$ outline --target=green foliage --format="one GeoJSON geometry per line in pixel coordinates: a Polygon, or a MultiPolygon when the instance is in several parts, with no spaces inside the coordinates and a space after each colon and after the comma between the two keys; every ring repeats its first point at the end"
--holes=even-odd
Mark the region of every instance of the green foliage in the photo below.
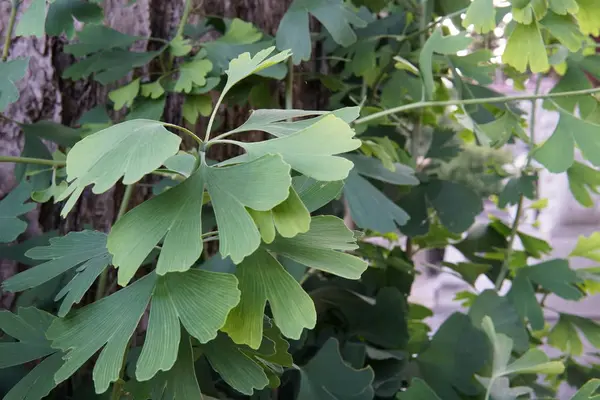
{"type": "MultiPolygon", "coordinates": [[[[3,292],[16,293],[15,312],[0,311],[0,392],[9,400],[80,398],[141,399],[255,398],[266,399],[483,399],[552,398],[562,383],[580,388],[575,400],[591,399],[597,390],[596,366],[582,367],[572,357],[594,355],[600,346],[600,325],[583,316],[561,313],[553,327],[546,318],[548,297],[577,301],[598,291],[599,268],[573,269],[571,259],[599,261],[600,233],[581,238],[566,259],[549,259],[553,246],[522,227],[524,211],[542,208],[537,185],[540,168],[567,175],[572,194],[581,205],[592,208],[599,185],[598,104],[592,79],[600,77],[599,59],[589,35],[600,33],[600,7],[592,0],[514,0],[499,8],[491,0],[406,2],[379,0],[293,0],[273,38],[249,21],[208,16],[189,26],[186,19],[166,38],[131,36],[104,25],[102,2],[77,0],[32,1],[13,9],[19,17],[5,30],[8,46],[16,36],[62,36],[61,57],[74,60],[60,79],[95,80],[107,93],[71,127],[50,121],[14,122],[8,116],[28,69],[29,57],[0,62],[0,112],[26,136],[20,157],[0,155],[0,161],[17,161],[15,187],[0,204],[0,256],[28,267],[2,282],[3,292]],[[466,310],[446,317],[413,302],[412,285],[418,274],[414,256],[453,245],[466,259],[432,266],[463,280],[468,287],[454,296],[466,310]],[[115,221],[106,226],[69,231],[80,223],[75,204],[122,185],[126,187],[115,221]],[[552,68],[559,80],[548,95],[506,97],[489,88],[501,71],[522,86],[532,71],[540,80],[552,68]],[[543,98],[547,112],[557,111],[560,121],[549,139],[539,144],[515,101],[543,98]],[[55,231],[20,242],[27,227],[24,215],[38,206],[59,208],[68,222],[55,231]],[[293,110],[296,92],[305,88],[301,103],[320,85],[317,110],[293,110]],[[518,143],[531,147],[524,167],[515,168],[508,146],[518,143]],[[495,217],[494,203],[501,210],[513,205],[519,210],[512,220],[495,217]],[[239,127],[231,127],[231,112],[252,109],[239,127]],[[181,104],[180,116],[164,121],[166,104],[181,104]],[[502,31],[507,41],[500,63],[494,37],[502,31]],[[146,42],[161,43],[142,52],[130,50],[146,42]],[[552,345],[557,356],[551,359],[540,344],[552,345]],[[491,280],[495,288],[480,291],[481,280],[491,280]],[[574,161],[578,150],[587,163],[574,161]],[[148,187],[145,198],[135,190],[148,187]]],[[[196,13],[191,0],[184,1],[182,16],[196,13]]]]}

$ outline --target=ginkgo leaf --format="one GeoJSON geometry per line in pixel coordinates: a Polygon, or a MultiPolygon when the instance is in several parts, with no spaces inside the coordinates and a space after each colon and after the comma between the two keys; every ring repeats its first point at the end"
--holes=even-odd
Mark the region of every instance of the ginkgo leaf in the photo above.
{"type": "Polygon", "coordinates": [[[130,184],[138,181],[145,175],[160,167],[166,159],[177,153],[182,139],[166,130],[162,122],[138,119],[124,122],[110,127],[86,137],[75,145],[67,155],[67,179],[70,183],[68,190],[61,195],[59,200],[63,200],[69,197],[61,213],[63,217],[67,215],[82,193],[86,186],[93,184],[92,191],[97,194],[107,191],[123,176],[123,184],[130,184]]]}
{"type": "Polygon", "coordinates": [[[569,257],[581,257],[586,258],[593,261],[600,262],[600,232],[594,232],[588,237],[583,236],[579,236],[576,246],[569,255],[569,257]]]}
{"type": "Polygon", "coordinates": [[[292,178],[292,183],[295,190],[309,212],[313,212],[324,206],[333,200],[339,197],[344,186],[344,181],[334,181],[326,182],[318,181],[308,177],[302,176],[297,176],[292,178]]]}
{"type": "Polygon", "coordinates": [[[577,5],[577,0],[549,0],[549,5],[551,10],[556,13],[561,15],[570,14],[576,14],[579,8],[578,3],[577,5]]]}
{"type": "Polygon", "coordinates": [[[0,62],[0,112],[4,111],[8,105],[18,100],[19,96],[19,91],[15,84],[18,81],[24,77],[29,64],[29,58],[22,58],[3,62],[0,62]]]}
{"type": "Polygon", "coordinates": [[[157,99],[161,97],[165,92],[165,90],[161,84],[159,80],[149,83],[141,85],[141,95],[146,97],[150,97],[152,99],[157,99]]]}
{"type": "Polygon", "coordinates": [[[597,391],[600,386],[600,379],[592,379],[589,381],[578,390],[570,400],[596,400],[593,398],[597,397],[597,391]]]}
{"type": "Polygon", "coordinates": [[[46,0],[32,0],[28,8],[22,14],[15,31],[15,36],[29,36],[42,37],[45,32],[44,27],[46,16],[46,0]]]}
{"type": "Polygon", "coordinates": [[[543,27],[546,29],[566,47],[572,52],[577,52],[582,46],[586,39],[586,38],[580,31],[577,25],[570,16],[564,15],[558,15],[550,11],[539,23],[543,27]]]}
{"type": "Polygon", "coordinates": [[[54,375],[63,364],[63,354],[57,352],[44,359],[32,369],[29,373],[10,389],[3,398],[3,400],[40,400],[47,397],[55,387],[54,375]]]}
{"type": "Polygon", "coordinates": [[[472,38],[467,37],[465,33],[449,36],[443,36],[441,28],[436,28],[433,33],[428,39],[421,50],[419,58],[419,65],[425,91],[426,98],[431,98],[435,90],[435,85],[433,77],[433,57],[434,53],[449,55],[465,49],[471,44],[472,38]]]}
{"type": "MultiPolygon", "coordinates": [[[[600,3],[593,0],[574,0],[577,2],[578,8],[575,15],[578,21],[582,33],[587,35],[596,36],[600,36],[600,3]]],[[[568,0],[569,4],[573,0],[568,0]]],[[[571,4],[571,9],[575,8],[571,4]]]]}
{"type": "Polygon", "coordinates": [[[267,249],[301,264],[349,279],[358,279],[367,267],[367,263],[360,258],[341,252],[358,249],[353,232],[346,227],[341,219],[331,216],[313,216],[309,232],[299,234],[292,238],[278,237],[273,243],[266,245],[267,249]]]}
{"type": "Polygon", "coordinates": [[[18,292],[38,286],[68,271],[76,268],[76,273],[69,283],[58,293],[55,300],[64,299],[57,314],[63,318],[70,310],[72,306],[80,301],[85,293],[104,269],[111,263],[111,257],[106,248],[106,234],[96,231],[82,231],[80,232],[71,232],[62,237],[51,238],[48,246],[42,247],[36,247],[27,251],[25,255],[33,260],[47,260],[32,268],[13,276],[2,283],[2,289],[11,292],[18,292]]]}
{"type": "Polygon", "coordinates": [[[276,229],[282,237],[293,237],[299,233],[303,233],[309,230],[311,218],[309,212],[300,198],[293,188],[294,187],[290,187],[289,197],[286,200],[268,211],[261,211],[249,210],[249,211],[261,234],[262,240],[266,243],[270,243],[275,239],[276,229]]]}
{"type": "Polygon", "coordinates": [[[228,317],[227,322],[222,329],[238,344],[245,344],[257,350],[263,339],[263,325],[264,309],[268,301],[275,324],[280,329],[284,336],[298,340],[304,328],[313,329],[316,323],[316,313],[312,299],[274,257],[265,250],[259,249],[238,265],[235,275],[238,279],[242,294],[239,305],[232,310],[228,317]]]}
{"type": "Polygon", "coordinates": [[[0,201],[0,219],[2,226],[0,233],[0,243],[6,243],[14,240],[27,229],[27,222],[23,221],[19,217],[32,210],[36,207],[35,203],[26,203],[30,196],[31,190],[31,186],[29,182],[23,181],[20,185],[10,191],[6,197],[0,201]]]}
{"type": "Polygon", "coordinates": [[[525,0],[527,1],[512,2],[513,7],[512,8],[513,19],[518,22],[526,25],[530,25],[534,21],[538,21],[543,18],[546,14],[548,10],[547,0],[525,0]],[[525,3],[523,4],[517,4],[519,3],[525,3]]]}
{"type": "Polygon", "coordinates": [[[361,145],[361,141],[354,138],[355,132],[348,124],[341,119],[333,115],[328,115],[304,129],[288,135],[270,140],[252,143],[231,141],[246,150],[246,155],[232,159],[235,160],[254,160],[267,154],[280,154],[284,161],[294,169],[306,176],[323,181],[333,181],[345,179],[354,164],[347,159],[336,155],[357,149],[361,145]]]}
{"type": "Polygon", "coordinates": [[[229,67],[227,71],[228,79],[226,84],[222,92],[221,97],[222,97],[237,83],[245,78],[262,70],[286,60],[291,54],[289,50],[283,51],[273,56],[269,57],[269,55],[275,50],[274,46],[260,51],[251,58],[250,53],[244,53],[229,62],[229,67]]]}
{"type": "Polygon", "coordinates": [[[138,94],[140,89],[140,78],[137,78],[128,84],[112,91],[108,95],[109,99],[114,102],[114,110],[119,110],[126,106],[126,107],[130,108],[132,105],[134,100],[138,94]]]}
{"type": "Polygon", "coordinates": [[[305,365],[299,368],[301,379],[300,387],[297,399],[302,400],[351,399],[356,400],[369,400],[373,398],[374,391],[371,385],[374,378],[374,373],[371,367],[367,367],[360,369],[354,369],[343,360],[340,353],[338,340],[334,338],[329,338],[314,357],[305,365]]]}
{"type": "Polygon", "coordinates": [[[576,143],[584,157],[596,166],[600,166],[600,142],[597,138],[597,133],[600,129],[600,126],[588,121],[583,120],[559,108],[560,119],[551,137],[547,140],[538,148],[534,150],[533,155],[535,159],[544,165],[550,172],[557,173],[567,171],[574,163],[574,149],[576,143]]]}
{"type": "Polygon", "coordinates": [[[600,171],[578,162],[574,162],[572,166],[567,170],[567,174],[569,182],[569,188],[574,198],[584,207],[592,207],[595,203],[590,193],[598,193],[600,185],[600,171]]]}
{"type": "Polygon", "coordinates": [[[69,39],[72,39],[75,32],[75,20],[84,23],[101,23],[104,17],[103,9],[99,5],[92,2],[88,2],[83,0],[53,0],[48,7],[45,23],[45,30],[47,35],[52,36],[59,36],[64,32],[69,39]]]}
{"type": "Polygon", "coordinates": [[[138,37],[125,34],[104,25],[92,24],[86,24],[81,30],[77,32],[77,36],[78,42],[65,45],[64,50],[67,54],[72,54],[77,57],[81,57],[95,52],[117,48],[122,48],[126,49],[139,39],[138,37]]]}
{"type": "Polygon", "coordinates": [[[528,25],[517,23],[508,40],[506,46],[502,59],[505,63],[510,65],[521,72],[525,72],[529,63],[532,73],[544,72],[549,69],[549,63],[546,48],[537,22],[535,21],[528,25]]]}
{"type": "Polygon", "coordinates": [[[492,31],[496,26],[496,20],[495,15],[496,13],[493,0],[474,0],[469,7],[462,24],[467,29],[470,25],[474,25],[474,32],[483,34],[492,31]]]}
{"type": "Polygon", "coordinates": [[[212,105],[212,98],[208,95],[186,95],[184,103],[182,109],[182,113],[185,120],[192,124],[196,123],[200,115],[207,117],[211,114],[213,108],[212,105]]]}
{"type": "Polygon", "coordinates": [[[351,26],[364,27],[368,24],[346,4],[341,0],[294,0],[281,20],[276,35],[277,47],[282,50],[289,49],[293,52],[293,61],[296,65],[303,61],[309,60],[312,48],[309,26],[309,13],[321,22],[336,43],[346,47],[356,42],[357,37],[351,26]]]}
{"type": "Polygon", "coordinates": [[[181,335],[180,324],[184,327],[187,332],[201,343],[205,343],[215,338],[219,329],[224,325],[229,313],[240,301],[240,292],[237,287],[238,281],[233,275],[193,269],[183,273],[171,273],[157,279],[156,285],[152,296],[147,335],[136,368],[136,378],[140,381],[150,380],[159,370],[166,371],[171,369],[175,363],[181,335]]]}
{"type": "Polygon", "coordinates": [[[14,314],[7,310],[0,310],[0,330],[9,336],[14,338],[16,342],[6,341],[0,342],[0,368],[5,368],[26,363],[49,355],[57,351],[50,346],[50,342],[46,339],[45,334],[46,330],[55,319],[52,315],[32,307],[19,308],[17,313],[14,314]]]}
{"type": "Polygon", "coordinates": [[[196,60],[190,61],[183,64],[179,67],[180,74],[174,88],[175,92],[182,92],[189,93],[194,86],[204,86],[206,83],[206,75],[212,70],[213,66],[209,60],[203,59],[198,59],[196,60]]]}
{"type": "Polygon", "coordinates": [[[190,39],[186,39],[179,35],[172,39],[169,44],[169,47],[172,55],[176,57],[181,57],[186,55],[190,53],[192,49],[192,45],[190,43],[190,39]]]}

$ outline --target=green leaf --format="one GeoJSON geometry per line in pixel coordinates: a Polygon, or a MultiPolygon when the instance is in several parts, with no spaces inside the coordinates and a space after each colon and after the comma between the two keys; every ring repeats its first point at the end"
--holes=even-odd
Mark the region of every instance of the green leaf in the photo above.
{"type": "Polygon", "coordinates": [[[232,275],[193,269],[183,273],[171,273],[157,279],[152,297],[148,328],[146,339],[136,366],[136,378],[140,381],[150,380],[159,370],[166,371],[171,369],[175,363],[180,342],[181,335],[180,324],[201,343],[206,343],[215,338],[219,329],[224,325],[228,314],[240,300],[240,292],[237,288],[238,280],[232,275]]]}
{"type": "Polygon", "coordinates": [[[568,14],[576,14],[579,8],[576,0],[549,0],[549,5],[552,11],[558,14],[563,15],[568,14]]]}
{"type": "Polygon", "coordinates": [[[507,42],[506,48],[502,57],[503,62],[512,66],[520,72],[525,72],[529,63],[532,73],[544,72],[548,70],[549,66],[547,53],[542,36],[536,21],[528,25],[517,23],[507,42]]]}
{"type": "Polygon", "coordinates": [[[419,57],[419,65],[423,82],[425,89],[425,98],[430,99],[435,91],[435,86],[432,69],[433,67],[433,57],[434,53],[449,55],[456,54],[457,52],[466,48],[471,44],[472,39],[467,37],[465,33],[461,33],[457,35],[447,36],[443,36],[441,28],[436,28],[433,33],[428,39],[421,50],[419,57]]]}
{"type": "Polygon", "coordinates": [[[586,258],[593,261],[600,262],[600,232],[594,232],[588,237],[583,236],[579,236],[576,246],[569,255],[569,257],[581,257],[586,258]]]}
{"type": "Polygon", "coordinates": [[[74,20],[84,23],[101,23],[104,17],[103,9],[99,5],[82,0],[56,0],[51,2],[47,12],[45,23],[45,30],[47,35],[52,36],[59,36],[64,32],[69,39],[72,39],[75,33],[74,20]]]}
{"type": "Polygon", "coordinates": [[[574,198],[583,206],[588,208],[594,206],[594,201],[589,193],[597,194],[600,186],[600,171],[578,162],[574,162],[572,166],[567,170],[567,174],[569,182],[569,188],[574,198]]]}
{"type": "Polygon", "coordinates": [[[589,343],[596,348],[600,343],[600,325],[589,319],[579,316],[561,313],[558,321],[551,330],[548,335],[548,344],[559,349],[563,352],[577,356],[583,354],[583,344],[579,336],[579,330],[589,343]]]}
{"type": "Polygon", "coordinates": [[[250,75],[257,73],[269,67],[279,63],[287,59],[291,54],[289,50],[283,51],[273,56],[269,57],[275,48],[274,46],[260,51],[251,57],[250,53],[243,53],[229,63],[229,67],[227,71],[228,79],[226,84],[222,92],[221,97],[223,97],[234,85],[250,75]]]}
{"type": "Polygon", "coordinates": [[[252,23],[244,21],[238,18],[234,18],[231,22],[226,32],[219,40],[225,43],[240,43],[247,44],[254,43],[260,40],[263,35],[261,31],[255,27],[252,23]]]}
{"type": "Polygon", "coordinates": [[[354,138],[355,132],[348,124],[341,119],[333,115],[328,115],[306,128],[291,134],[275,139],[252,143],[231,141],[246,150],[246,155],[232,159],[236,161],[254,160],[267,154],[280,154],[285,162],[289,164],[294,169],[306,176],[322,181],[335,181],[345,179],[353,165],[349,160],[335,155],[358,149],[361,144],[360,140],[354,138]]]}
{"type": "Polygon", "coordinates": [[[583,297],[583,293],[578,289],[577,284],[581,282],[581,279],[576,272],[569,267],[569,261],[562,259],[555,259],[524,268],[524,274],[532,281],[540,285],[546,290],[551,292],[567,300],[578,300],[583,297]]]}
{"type": "Polygon", "coordinates": [[[0,203],[0,219],[2,226],[2,230],[0,230],[0,243],[6,243],[16,240],[20,234],[24,232],[27,228],[28,223],[18,218],[36,207],[35,203],[24,203],[29,199],[31,191],[31,186],[28,181],[23,181],[20,185],[13,189],[0,203]]]}
{"type": "Polygon", "coordinates": [[[166,130],[161,122],[140,119],[123,122],[86,137],[75,145],[67,155],[67,179],[70,183],[69,188],[58,200],[63,200],[69,197],[60,215],[66,216],[81,195],[86,186],[94,184],[92,191],[97,194],[105,192],[115,185],[123,175],[123,184],[131,184],[138,181],[145,175],[160,167],[167,158],[177,153],[181,141],[179,137],[166,130]]]}
{"type": "Polygon", "coordinates": [[[540,22],[540,25],[546,29],[566,47],[572,52],[577,52],[582,46],[586,39],[585,35],[582,34],[574,20],[569,15],[558,15],[550,11],[540,22]]]}
{"type": "Polygon", "coordinates": [[[292,183],[293,187],[309,212],[314,212],[327,204],[333,200],[338,198],[344,186],[344,181],[336,181],[324,182],[315,180],[305,176],[297,176],[292,178],[292,183]]]}
{"type": "MultiPolygon", "coordinates": [[[[578,7],[575,15],[578,21],[582,33],[586,35],[599,36],[600,34],[600,4],[593,0],[576,0],[578,7]]],[[[575,7],[571,6],[572,10],[575,7]]]]}
{"type": "Polygon", "coordinates": [[[132,105],[134,100],[138,94],[140,89],[140,78],[137,78],[128,84],[112,91],[108,95],[109,99],[114,102],[114,110],[119,110],[126,106],[126,107],[130,108],[132,105]]]}
{"type": "Polygon", "coordinates": [[[330,337],[319,351],[306,365],[299,368],[301,379],[297,400],[331,400],[335,399],[362,400],[373,399],[374,391],[371,385],[374,379],[374,373],[371,367],[355,369],[345,363],[341,356],[337,339],[330,337]]]}
{"type": "Polygon", "coordinates": [[[450,55],[448,56],[454,66],[459,69],[462,75],[473,79],[482,85],[487,85],[493,83],[493,75],[496,69],[496,66],[490,62],[493,55],[491,51],[486,49],[475,51],[464,56],[450,55]]]}
{"type": "Polygon", "coordinates": [[[474,32],[483,34],[490,32],[496,27],[495,8],[492,0],[474,0],[469,7],[467,11],[466,16],[462,23],[463,27],[467,29],[470,25],[474,25],[474,32]]]}
{"type": "Polygon", "coordinates": [[[55,382],[60,383],[67,379],[80,368],[91,357],[104,346],[95,364],[93,371],[96,393],[102,393],[106,391],[111,383],[118,379],[122,366],[123,355],[129,343],[129,339],[134,332],[149,302],[156,279],[154,273],[141,279],[114,294],[73,312],[65,318],[55,320],[45,334],[52,343],[52,347],[66,352],[65,362],[55,375],[55,382]]]}
{"type": "Polygon", "coordinates": [[[510,111],[506,111],[499,117],[490,122],[483,124],[478,124],[477,127],[489,138],[491,147],[500,148],[508,143],[513,136],[513,135],[525,141],[528,141],[527,136],[520,124],[520,118],[510,111]]]}
{"type": "Polygon", "coordinates": [[[44,247],[36,247],[26,251],[26,256],[35,260],[46,260],[45,262],[18,274],[2,282],[2,289],[11,292],[18,292],[38,286],[70,270],[76,269],[76,273],[69,283],[58,293],[55,300],[59,300],[64,297],[58,313],[59,317],[64,317],[71,309],[74,304],[80,302],[83,296],[103,270],[111,264],[111,257],[106,248],[106,234],[95,231],[82,231],[80,232],[70,232],[65,236],[50,239],[49,245],[44,247]]]}
{"type": "Polygon", "coordinates": [[[501,193],[498,196],[498,208],[505,208],[509,205],[515,205],[518,203],[521,196],[525,197],[532,200],[535,198],[537,176],[523,175],[516,178],[511,178],[505,186],[501,193]]]}
{"type": "Polygon", "coordinates": [[[600,126],[585,120],[580,119],[569,113],[563,110],[559,110],[560,116],[559,122],[552,136],[537,149],[533,153],[534,157],[541,163],[551,172],[558,173],[567,171],[574,163],[574,151],[570,150],[577,144],[581,151],[584,157],[596,166],[600,166],[600,142],[596,138],[600,126]]]}
{"type": "Polygon", "coordinates": [[[535,294],[535,290],[531,281],[527,276],[527,274],[519,271],[512,282],[511,288],[507,296],[523,320],[528,320],[534,330],[540,330],[544,328],[545,322],[542,309],[535,294]]]}
{"type": "Polygon", "coordinates": [[[0,80],[0,112],[2,112],[6,109],[8,105],[18,100],[19,96],[19,91],[15,84],[19,80],[23,79],[27,70],[29,63],[29,58],[23,58],[2,62],[0,62],[0,76],[2,77],[0,80]]]}
{"type": "Polygon", "coordinates": [[[417,378],[413,378],[410,385],[406,391],[397,394],[397,400],[441,400],[431,388],[421,379],[417,378]]]}
{"type": "MultiPolygon", "coordinates": [[[[189,39],[184,39],[183,36],[177,36],[171,40],[169,44],[169,47],[172,55],[176,57],[181,57],[186,55],[190,53],[192,49],[192,46],[189,39]]],[[[211,66],[212,69],[212,63],[211,66]]]]}
{"type": "Polygon", "coordinates": [[[343,252],[357,249],[354,234],[346,227],[341,219],[331,216],[313,217],[309,232],[299,234],[292,238],[278,237],[273,243],[266,245],[267,249],[301,264],[349,279],[358,279],[367,267],[367,263],[361,259],[343,252]]]}
{"type": "Polygon", "coordinates": [[[363,28],[368,24],[346,4],[341,0],[294,0],[281,20],[276,35],[277,48],[282,49],[290,49],[293,54],[293,62],[297,65],[302,61],[306,61],[310,59],[312,46],[309,28],[309,13],[313,15],[327,30],[335,42],[346,48],[357,41],[357,37],[351,26],[363,28]]]}
{"type": "Polygon", "coordinates": [[[443,262],[442,264],[447,267],[459,273],[462,278],[467,282],[473,286],[475,285],[475,282],[479,276],[486,273],[492,268],[491,265],[466,262],[462,262],[454,264],[453,263],[443,262]]]}
{"type": "Polygon", "coordinates": [[[191,93],[193,86],[203,86],[207,83],[206,76],[212,69],[213,65],[211,61],[204,59],[199,59],[191,61],[182,64],[179,68],[180,73],[174,88],[175,92],[191,93]]]}
{"type": "Polygon", "coordinates": [[[165,89],[161,86],[160,80],[158,80],[153,82],[141,85],[141,95],[146,97],[150,97],[152,99],[157,99],[161,97],[165,93],[165,89]]]}
{"type": "Polygon", "coordinates": [[[16,315],[7,310],[0,310],[0,330],[17,341],[13,342],[7,341],[0,342],[0,368],[5,368],[26,363],[49,355],[57,351],[51,347],[45,336],[46,330],[55,319],[52,315],[32,307],[26,308],[19,308],[16,315]]]}
{"type": "Polygon", "coordinates": [[[142,119],[147,120],[161,120],[166,104],[166,96],[162,96],[157,99],[142,98],[138,97],[134,102],[132,109],[127,115],[125,119],[127,121],[138,120],[142,119]]]}
{"type": "Polygon", "coordinates": [[[126,49],[138,40],[138,37],[125,34],[104,25],[86,24],[83,29],[77,32],[78,43],[68,44],[64,47],[64,52],[79,57],[85,56],[96,52],[118,48],[126,49]]]}
{"type": "Polygon", "coordinates": [[[213,109],[211,96],[207,95],[186,95],[182,110],[182,113],[185,120],[191,124],[195,124],[197,121],[199,116],[201,115],[205,117],[210,116],[213,109]]]}
{"type": "Polygon", "coordinates": [[[28,136],[34,136],[43,139],[49,140],[61,146],[70,147],[74,146],[81,138],[80,133],[75,129],[50,121],[39,121],[31,124],[24,124],[21,126],[25,135],[28,136]]]}
{"type": "Polygon", "coordinates": [[[597,399],[597,391],[600,386],[600,379],[592,379],[579,389],[571,399],[572,400],[593,400],[597,399]]]}
{"type": "Polygon", "coordinates": [[[44,27],[46,16],[46,0],[32,0],[28,8],[22,14],[15,31],[15,36],[30,36],[41,37],[45,34],[44,27]]]}
{"type": "Polygon", "coordinates": [[[242,296],[239,304],[230,313],[226,323],[222,330],[228,334],[235,343],[245,344],[257,350],[263,340],[263,319],[265,306],[268,300],[274,321],[284,336],[294,339],[299,339],[305,328],[313,329],[316,323],[316,313],[312,299],[274,257],[265,250],[259,249],[247,258],[237,267],[235,275],[238,279],[242,296]]]}
{"type": "Polygon", "coordinates": [[[11,389],[2,400],[40,400],[49,395],[56,385],[54,381],[54,375],[63,364],[62,353],[55,353],[42,361],[38,364],[22,379],[15,385],[11,389]]]}

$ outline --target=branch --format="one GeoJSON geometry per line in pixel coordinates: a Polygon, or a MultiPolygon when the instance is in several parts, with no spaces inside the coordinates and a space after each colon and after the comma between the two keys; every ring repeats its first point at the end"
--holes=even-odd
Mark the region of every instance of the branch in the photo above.
{"type": "Polygon", "coordinates": [[[558,98],[596,93],[600,92],[600,87],[588,89],[573,91],[543,94],[522,95],[495,97],[472,99],[459,99],[444,101],[422,101],[401,106],[381,111],[356,120],[353,124],[358,125],[386,116],[410,110],[428,107],[441,107],[459,105],[471,105],[493,103],[504,103],[514,101],[543,99],[558,98]]]}
{"type": "Polygon", "coordinates": [[[8,57],[9,49],[11,45],[11,40],[16,18],[17,13],[20,2],[20,0],[12,0],[11,5],[11,10],[9,18],[8,27],[6,31],[6,35],[3,48],[2,55],[2,59],[1,57],[2,62],[6,61],[8,57]]]}

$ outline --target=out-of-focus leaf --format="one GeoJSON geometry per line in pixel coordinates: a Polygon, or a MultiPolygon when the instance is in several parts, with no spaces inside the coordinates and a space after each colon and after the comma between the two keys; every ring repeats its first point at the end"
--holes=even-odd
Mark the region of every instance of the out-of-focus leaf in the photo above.
{"type": "Polygon", "coordinates": [[[597,396],[598,389],[600,386],[600,379],[592,379],[579,389],[571,399],[572,400],[594,400],[597,396]]]}
{"type": "Polygon", "coordinates": [[[409,387],[405,392],[401,392],[397,394],[397,400],[441,400],[432,389],[428,386],[426,382],[418,378],[414,378],[411,383],[409,387]]]}
{"type": "Polygon", "coordinates": [[[127,48],[133,44],[138,38],[130,35],[124,34],[105,25],[86,24],[83,29],[77,32],[78,43],[69,44],[64,47],[64,51],[77,57],[85,56],[99,51],[108,50],[115,48],[127,48]]]}
{"type": "Polygon", "coordinates": [[[548,336],[548,344],[572,355],[581,355],[584,349],[583,344],[579,336],[579,332],[595,347],[600,346],[600,325],[587,318],[574,315],[561,313],[559,319],[550,332],[548,336]]]}
{"type": "Polygon", "coordinates": [[[101,22],[104,17],[103,9],[97,4],[81,0],[56,0],[51,2],[47,12],[45,23],[45,31],[48,36],[59,36],[64,32],[69,39],[73,38],[75,31],[74,24],[76,20],[83,23],[88,23],[92,24],[101,22]]]}
{"type": "Polygon", "coordinates": [[[182,110],[182,113],[185,120],[191,124],[195,124],[197,121],[200,115],[205,117],[210,116],[213,109],[212,104],[212,100],[210,96],[206,95],[186,95],[182,110]]]}
{"type": "Polygon", "coordinates": [[[511,178],[505,186],[501,193],[498,196],[498,207],[504,208],[508,205],[514,205],[518,203],[520,197],[523,196],[529,199],[535,199],[535,184],[537,180],[537,176],[523,175],[517,178],[511,178]]]}
{"type": "Polygon", "coordinates": [[[600,262],[600,232],[594,232],[588,237],[583,236],[579,236],[576,246],[569,255],[569,257],[581,257],[586,258],[593,261],[600,262]]]}
{"type": "Polygon", "coordinates": [[[20,217],[24,214],[32,210],[36,207],[35,203],[25,203],[30,197],[32,187],[27,181],[23,181],[21,184],[8,193],[6,197],[0,201],[0,221],[2,225],[0,232],[0,243],[6,243],[14,240],[27,229],[27,222],[23,221],[20,217]]]}
{"type": "Polygon", "coordinates": [[[549,69],[548,56],[540,30],[537,22],[534,21],[529,25],[517,23],[510,36],[507,42],[506,48],[502,57],[503,62],[512,66],[520,72],[524,72],[529,64],[533,73],[543,72],[549,69]]]}
{"type": "Polygon", "coordinates": [[[462,23],[463,27],[467,28],[471,25],[474,25],[474,31],[483,34],[492,31],[496,26],[496,20],[495,16],[496,12],[494,5],[493,0],[474,0],[469,7],[467,11],[466,16],[462,23]]]}
{"type": "Polygon", "coordinates": [[[49,140],[61,146],[68,147],[74,146],[81,138],[80,133],[75,129],[50,121],[39,121],[31,124],[23,124],[22,127],[23,131],[26,136],[34,136],[43,139],[49,140]]]}
{"type": "Polygon", "coordinates": [[[2,77],[0,80],[0,112],[4,111],[8,105],[18,100],[19,96],[19,91],[15,84],[18,81],[24,77],[29,64],[29,58],[23,58],[0,62],[0,76],[2,77]]]}
{"type": "Polygon", "coordinates": [[[16,27],[15,34],[17,36],[30,36],[41,37],[44,35],[45,31],[44,27],[46,18],[46,0],[32,0],[30,3],[28,8],[22,14],[16,27]]]}
{"type": "Polygon", "coordinates": [[[140,78],[137,78],[128,84],[112,91],[108,95],[109,99],[114,102],[114,110],[119,110],[125,106],[129,108],[132,106],[134,100],[138,94],[140,89],[140,78]]]}
{"type": "Polygon", "coordinates": [[[574,162],[572,166],[567,170],[567,174],[569,182],[569,188],[575,199],[584,207],[592,207],[594,203],[591,193],[598,194],[600,185],[600,171],[578,162],[574,162]]]}

